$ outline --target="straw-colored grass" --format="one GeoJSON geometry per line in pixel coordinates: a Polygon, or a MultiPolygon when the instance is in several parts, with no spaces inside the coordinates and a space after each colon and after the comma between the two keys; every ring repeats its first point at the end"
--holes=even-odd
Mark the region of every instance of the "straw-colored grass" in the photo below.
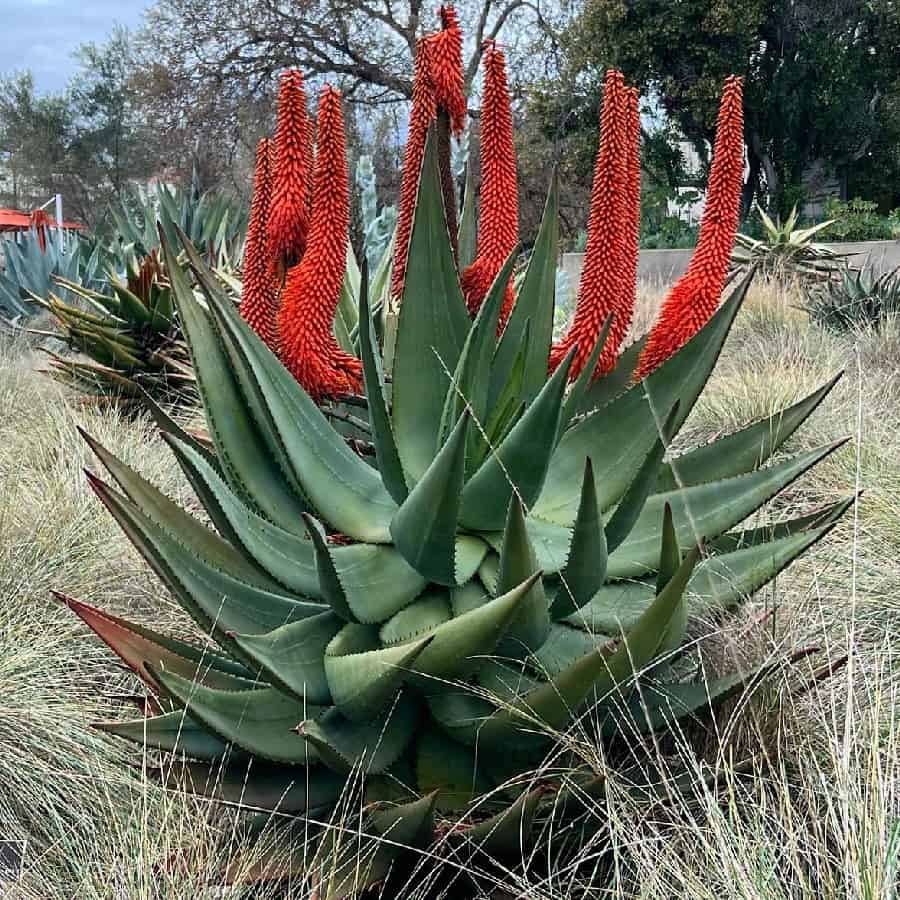
{"type": "MultiPolygon", "coordinates": [[[[834,661],[847,654],[849,662],[832,677],[800,687],[806,663],[786,672],[718,718],[712,731],[678,736],[666,751],[696,764],[696,752],[720,777],[651,809],[611,776],[606,796],[588,809],[598,833],[581,851],[580,865],[549,851],[547,840],[530,852],[530,867],[512,866],[495,876],[506,895],[537,900],[578,896],[592,867],[616,876],[591,889],[590,897],[654,898],[878,900],[895,896],[900,847],[900,669],[900,343],[900,329],[839,338],[809,326],[790,293],[773,285],[758,285],[739,318],[716,372],[682,435],[687,444],[707,440],[792,403],[843,369],[846,375],[789,449],[810,448],[850,434],[854,439],[786,493],[780,504],[807,508],[864,489],[863,500],[831,536],[728,619],[695,623],[703,664],[713,671],[815,645],[834,661]],[[754,757],[751,773],[734,765],[754,757]]],[[[34,358],[22,344],[0,346],[0,838],[29,840],[24,877],[2,895],[30,900],[231,897],[203,884],[243,843],[234,819],[214,814],[198,801],[163,793],[145,778],[138,754],[90,729],[90,721],[116,714],[117,695],[134,689],[134,683],[76,620],[50,598],[51,588],[175,631],[186,621],[92,494],[80,470],[93,464],[75,428],[81,425],[174,497],[191,498],[165,448],[145,424],[83,407],[34,370],[34,358]]],[[[404,895],[459,897],[452,866],[435,881],[410,880],[404,895]]],[[[259,896],[308,897],[308,885],[298,883],[259,896]]],[[[648,323],[659,294],[646,297],[638,319],[648,323]]]]}

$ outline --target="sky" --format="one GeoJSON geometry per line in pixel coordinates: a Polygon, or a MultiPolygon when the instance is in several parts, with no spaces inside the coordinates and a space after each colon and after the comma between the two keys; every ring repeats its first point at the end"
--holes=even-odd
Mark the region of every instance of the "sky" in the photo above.
{"type": "Polygon", "coordinates": [[[35,79],[36,89],[40,94],[62,90],[77,67],[73,54],[80,44],[88,42],[102,42],[116,23],[132,28],[140,24],[142,12],[148,0],[0,0],[0,74],[6,74],[12,71],[30,69],[35,79]]]}

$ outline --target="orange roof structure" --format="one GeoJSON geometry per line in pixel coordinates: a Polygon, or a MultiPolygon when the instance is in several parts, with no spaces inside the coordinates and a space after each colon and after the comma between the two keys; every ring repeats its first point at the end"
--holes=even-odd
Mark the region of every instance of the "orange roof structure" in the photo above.
{"type": "MultiPolygon", "coordinates": [[[[31,214],[8,208],[0,208],[0,232],[9,231],[23,231],[28,230],[32,227],[31,214]]],[[[63,220],[63,229],[68,230],[85,230],[87,226],[73,221],[63,220]]],[[[55,228],[57,223],[51,217],[46,224],[50,227],[55,228]]]]}

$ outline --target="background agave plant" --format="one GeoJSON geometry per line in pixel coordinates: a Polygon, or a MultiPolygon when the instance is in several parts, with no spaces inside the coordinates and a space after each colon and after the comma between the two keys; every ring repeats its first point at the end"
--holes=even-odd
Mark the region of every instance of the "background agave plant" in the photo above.
{"type": "Polygon", "coordinates": [[[212,528],[176,505],[92,439],[87,439],[119,489],[90,475],[91,486],[210,643],[164,635],[65,597],[65,602],[136,672],[148,689],[147,718],[106,723],[103,729],[161,753],[155,773],[167,786],[299,820],[291,852],[253,869],[259,879],[305,872],[324,898],[353,896],[408,863],[450,856],[460,862],[517,856],[541,835],[572,847],[595,835],[581,832],[580,801],[604,789],[605,773],[555,749],[559,735],[573,728],[608,747],[608,762],[624,759],[636,791],[657,792],[659,777],[641,766],[641,736],[659,735],[744,690],[772,670],[735,672],[713,680],[685,675],[689,610],[733,608],[823,536],[852,500],[776,526],[731,530],[840,444],[768,461],[820,403],[835,382],[762,422],[666,461],[665,452],[705,385],[746,291],[745,279],[704,328],[642,382],[632,383],[637,354],[626,351],[608,377],[591,383],[610,325],[603,330],[579,376],[568,386],[574,346],[548,379],[558,233],[556,191],[552,188],[538,239],[503,335],[496,332],[513,259],[496,276],[473,322],[467,313],[448,235],[434,142],[425,151],[398,319],[391,384],[386,384],[365,281],[359,287],[358,336],[374,459],[362,460],[244,320],[186,238],[182,242],[204,297],[201,303],[164,237],[164,255],[213,443],[200,444],[159,413],[166,441],[198,494],[212,528]],[[348,787],[362,782],[364,806],[347,803],[348,787]],[[556,760],[537,784],[530,774],[548,757],[556,760]]]}
{"type": "Polygon", "coordinates": [[[88,359],[63,356],[51,350],[45,350],[50,359],[50,375],[96,400],[120,402],[139,399],[147,391],[160,401],[182,404],[196,401],[189,357],[177,327],[168,277],[157,250],[153,250],[140,262],[131,254],[123,281],[111,273],[106,284],[112,294],[95,291],[58,276],[54,276],[54,288],[47,300],[36,301],[50,312],[60,327],[60,332],[51,334],[88,359]],[[75,302],[67,302],[61,298],[62,293],[75,298],[75,302]]]}
{"type": "Polygon", "coordinates": [[[900,313],[900,268],[878,275],[870,269],[855,270],[847,268],[841,272],[838,279],[828,281],[809,290],[804,308],[815,322],[824,327],[839,332],[868,327],[879,328],[892,317],[900,313]]]}
{"type": "Polygon", "coordinates": [[[766,236],[761,241],[740,233],[736,235],[736,244],[732,260],[735,268],[744,269],[755,264],[763,273],[780,278],[800,276],[817,280],[826,280],[836,275],[844,267],[847,254],[839,253],[820,243],[816,243],[813,238],[827,229],[834,223],[831,219],[806,228],[797,228],[798,211],[796,205],[785,222],[772,220],[761,208],[757,210],[766,236]]]}

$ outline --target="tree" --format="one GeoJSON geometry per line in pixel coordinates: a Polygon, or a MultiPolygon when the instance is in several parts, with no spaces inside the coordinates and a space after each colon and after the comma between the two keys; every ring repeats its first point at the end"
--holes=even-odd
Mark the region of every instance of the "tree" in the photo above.
{"type": "Polygon", "coordinates": [[[660,0],[587,0],[582,17],[569,36],[570,63],[577,74],[616,64],[628,79],[658,94],[663,107],[702,155],[712,138],[718,93],[727,74],[737,73],[746,75],[745,100],[749,175],[743,197],[745,212],[756,195],[764,195],[771,209],[783,212],[799,195],[804,171],[811,162],[821,159],[840,178],[846,193],[855,173],[873,164],[873,149],[896,113],[900,79],[900,6],[893,0],[685,0],[675,3],[660,0]]]}

